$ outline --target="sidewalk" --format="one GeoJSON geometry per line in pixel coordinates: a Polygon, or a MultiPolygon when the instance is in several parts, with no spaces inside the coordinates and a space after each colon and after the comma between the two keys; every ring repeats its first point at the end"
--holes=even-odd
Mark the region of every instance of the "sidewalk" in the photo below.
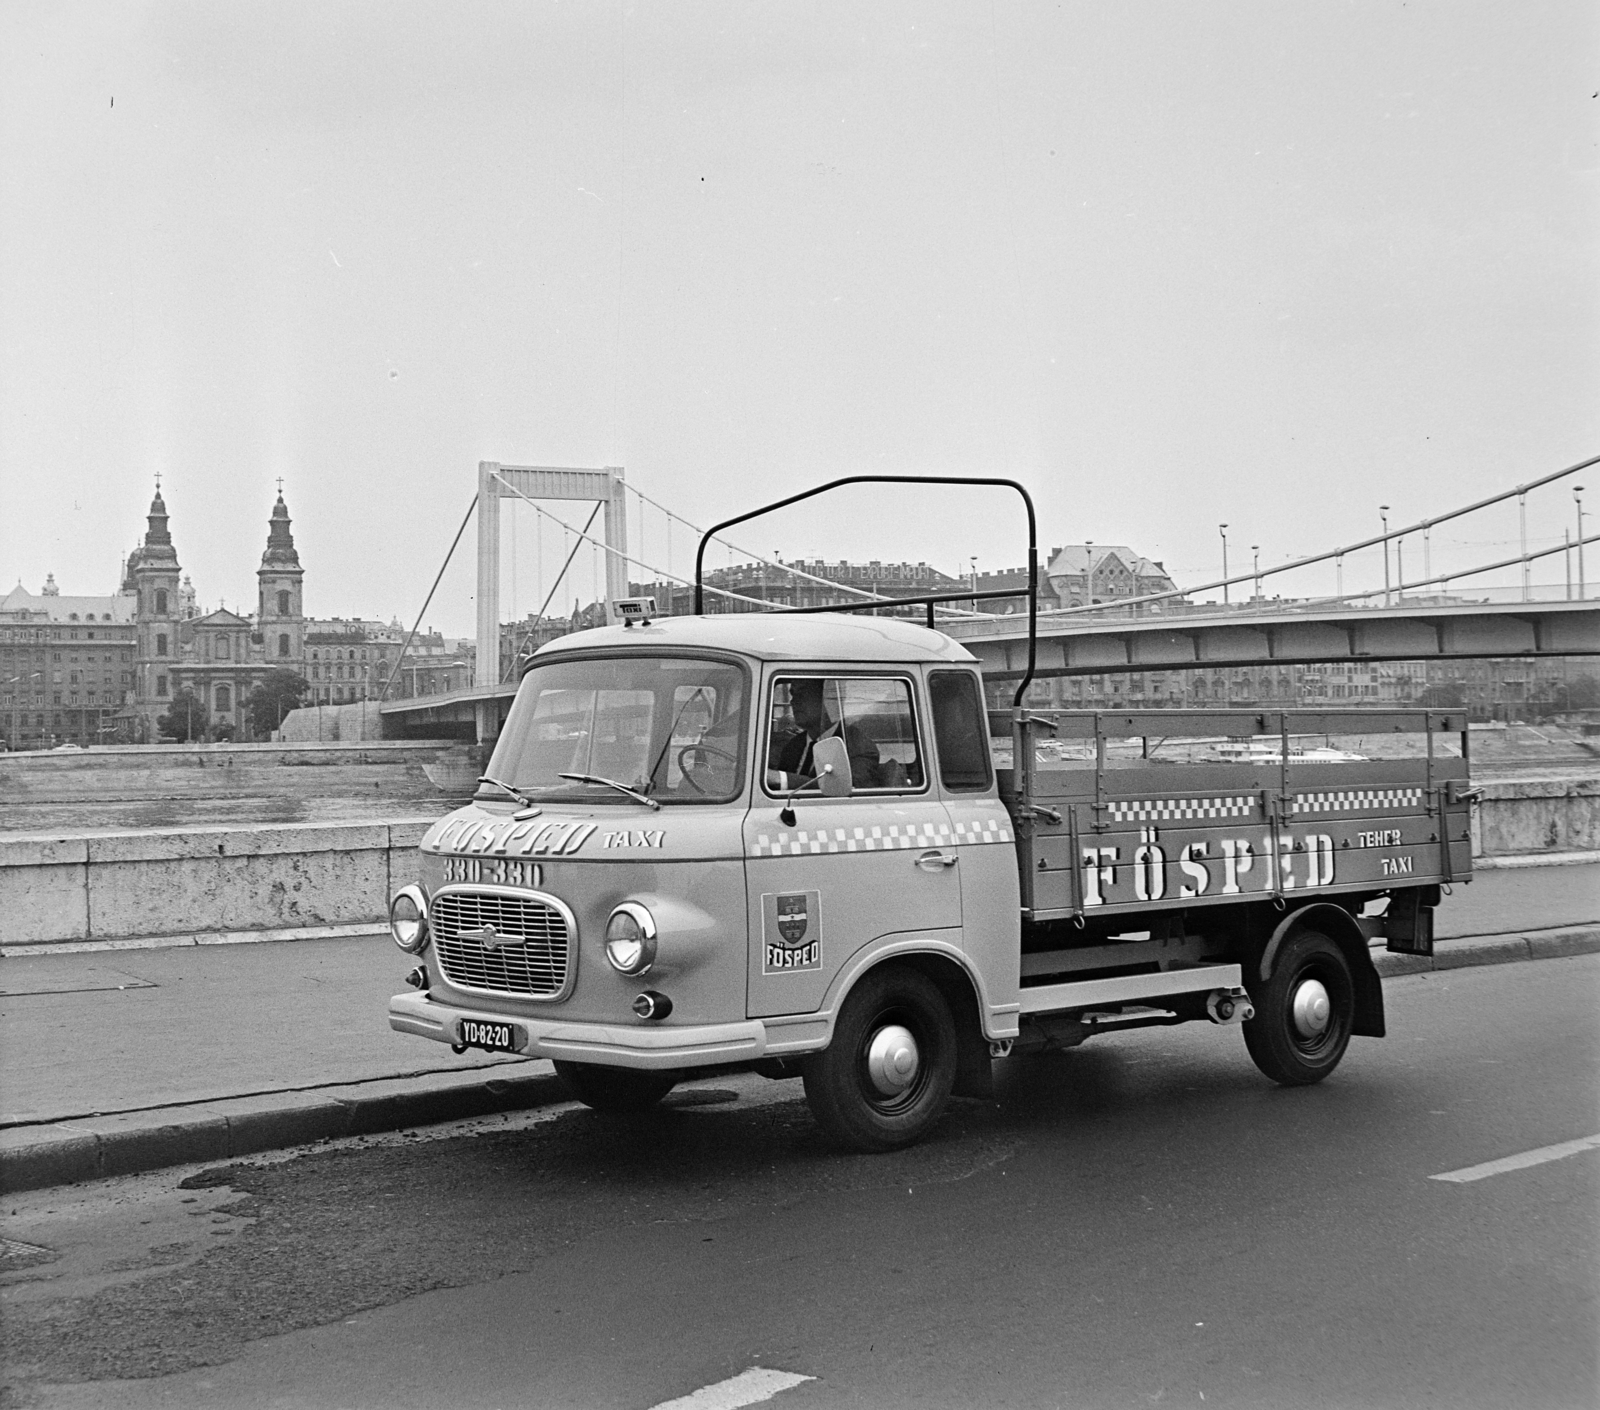
{"type": "MultiPolygon", "coordinates": [[[[197,1161],[221,1160],[300,1143],[552,1103],[567,1098],[548,1061],[474,1053],[455,1056],[448,1048],[395,1033],[387,1026],[387,1002],[409,966],[385,933],[295,942],[6,957],[0,964],[0,1191],[34,1188],[197,1161]]],[[[1487,871],[1441,906],[1437,954],[1430,960],[1373,951],[1384,975],[1600,951],[1600,864],[1487,871]]]]}

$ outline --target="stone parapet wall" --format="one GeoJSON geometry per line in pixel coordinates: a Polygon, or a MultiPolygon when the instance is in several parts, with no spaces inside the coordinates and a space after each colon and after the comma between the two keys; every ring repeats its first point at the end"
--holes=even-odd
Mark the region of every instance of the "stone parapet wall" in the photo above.
{"type": "MultiPolygon", "coordinates": [[[[137,940],[211,933],[315,931],[326,927],[384,923],[389,895],[414,874],[411,853],[433,819],[419,818],[399,821],[148,830],[64,837],[0,835],[0,950],[25,945],[137,940]]],[[[1487,783],[1473,816],[1474,855],[1507,856],[1600,851],[1600,779],[1559,778],[1487,783]]]]}
{"type": "Polygon", "coordinates": [[[392,889],[413,872],[412,853],[432,819],[393,822],[146,831],[59,838],[0,836],[0,950],[26,945],[171,937],[207,932],[292,931],[382,921],[392,889]]]}
{"type": "Polygon", "coordinates": [[[1473,810],[1473,850],[1475,856],[1500,856],[1546,852],[1556,853],[1600,850],[1600,778],[1580,776],[1518,779],[1483,783],[1481,799],[1473,810]]]}

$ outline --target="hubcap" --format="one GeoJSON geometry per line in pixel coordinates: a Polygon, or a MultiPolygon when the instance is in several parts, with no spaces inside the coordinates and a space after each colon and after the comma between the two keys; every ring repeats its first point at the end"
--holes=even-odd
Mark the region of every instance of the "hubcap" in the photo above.
{"type": "Polygon", "coordinates": [[[896,1096],[910,1087],[917,1077],[920,1061],[916,1040],[910,1031],[902,1025],[892,1024],[884,1027],[874,1034],[867,1051],[867,1071],[873,1086],[885,1096],[896,1096]]]}
{"type": "Polygon", "coordinates": [[[1296,988],[1292,1002],[1292,1017],[1295,1028],[1302,1037],[1309,1039],[1320,1037],[1328,1028],[1331,1016],[1331,1002],[1327,990],[1321,981],[1309,977],[1296,988]]]}

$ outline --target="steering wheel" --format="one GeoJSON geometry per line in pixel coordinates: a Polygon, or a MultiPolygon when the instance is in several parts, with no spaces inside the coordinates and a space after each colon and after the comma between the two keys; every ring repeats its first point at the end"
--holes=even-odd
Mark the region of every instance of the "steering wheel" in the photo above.
{"type": "Polygon", "coordinates": [[[711,755],[726,761],[737,769],[738,760],[735,755],[719,747],[701,742],[685,745],[678,751],[676,758],[683,780],[698,793],[703,794],[707,791],[697,783],[693,776],[693,772],[685,757],[691,753],[711,755]]]}

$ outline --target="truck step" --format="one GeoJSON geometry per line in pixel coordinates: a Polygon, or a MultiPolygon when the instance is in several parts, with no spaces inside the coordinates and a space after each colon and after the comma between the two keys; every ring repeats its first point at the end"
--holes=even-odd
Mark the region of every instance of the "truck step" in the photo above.
{"type": "Polygon", "coordinates": [[[1025,988],[1020,994],[1022,1014],[1050,1012],[1159,998],[1163,996],[1239,987],[1242,983],[1240,965],[1231,963],[1134,975],[1104,978],[1025,988]]]}

